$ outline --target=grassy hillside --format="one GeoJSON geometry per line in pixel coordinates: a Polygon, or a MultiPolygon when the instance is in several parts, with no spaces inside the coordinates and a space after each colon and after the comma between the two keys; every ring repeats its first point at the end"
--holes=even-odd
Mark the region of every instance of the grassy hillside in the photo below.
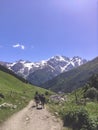
{"type": "Polygon", "coordinates": [[[50,106],[50,110],[56,114],[57,115],[61,117],[64,123],[64,126],[68,127],[72,130],[98,130],[98,74],[96,74],[91,77],[85,86],[76,90],[71,93],[65,95],[64,93],[63,97],[66,96],[66,100],[64,102],[60,102],[56,103],[52,101],[51,100],[50,106]]]}
{"type": "Polygon", "coordinates": [[[12,114],[17,111],[18,111],[23,108],[23,107],[27,105],[28,102],[32,99],[33,99],[33,97],[36,91],[41,92],[39,93],[44,93],[47,91],[43,89],[37,87],[24,82],[20,80],[14,76],[1,70],[0,71],[0,95],[1,93],[4,97],[5,98],[0,98],[0,104],[6,103],[10,104],[15,105],[15,108],[0,108],[0,123],[4,121],[6,119],[12,114]]]}
{"type": "Polygon", "coordinates": [[[73,69],[67,72],[61,74],[55,78],[49,81],[42,85],[42,87],[49,89],[50,89],[57,92],[57,91],[70,92],[74,90],[75,89],[82,87],[86,82],[89,78],[90,77],[94,74],[98,73],[98,57],[94,59],[95,60],[90,61],[87,63],[75,69],[73,69]]]}
{"type": "Polygon", "coordinates": [[[20,76],[16,74],[11,70],[0,64],[0,70],[7,73],[12,75],[13,76],[17,78],[23,82],[27,83],[29,82],[20,76]]]}

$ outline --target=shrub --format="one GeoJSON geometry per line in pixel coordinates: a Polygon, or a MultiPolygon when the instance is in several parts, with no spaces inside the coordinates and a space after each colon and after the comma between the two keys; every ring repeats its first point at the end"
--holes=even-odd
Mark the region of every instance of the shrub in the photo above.
{"type": "Polygon", "coordinates": [[[87,97],[91,99],[96,99],[98,95],[98,92],[96,88],[92,87],[93,88],[88,89],[85,94],[85,97],[87,97]]]}
{"type": "Polygon", "coordinates": [[[69,111],[63,116],[64,124],[64,125],[73,129],[74,130],[97,130],[95,122],[94,123],[91,119],[90,121],[87,111],[83,109],[78,109],[80,110],[69,111]]]}
{"type": "Polygon", "coordinates": [[[47,91],[45,91],[45,95],[47,96],[51,94],[47,91]]]}
{"type": "Polygon", "coordinates": [[[94,74],[90,79],[90,86],[92,86],[98,90],[98,74],[94,74]]]}

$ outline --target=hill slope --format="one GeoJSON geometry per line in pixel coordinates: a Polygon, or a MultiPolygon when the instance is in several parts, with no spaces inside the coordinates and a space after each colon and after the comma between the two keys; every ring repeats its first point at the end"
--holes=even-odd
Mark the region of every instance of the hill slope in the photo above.
{"type": "Polygon", "coordinates": [[[16,74],[11,70],[9,69],[5,66],[0,64],[0,70],[9,74],[17,78],[23,82],[27,83],[28,81],[23,78],[20,76],[16,74]]]}
{"type": "Polygon", "coordinates": [[[32,99],[35,93],[35,91],[39,91],[39,92],[43,93],[47,90],[42,89],[37,87],[24,82],[20,80],[14,76],[8,73],[7,74],[7,70],[8,72],[10,71],[5,68],[1,69],[3,67],[0,67],[0,105],[6,103],[10,104],[12,106],[13,104],[14,108],[6,107],[8,108],[4,107],[0,107],[0,123],[8,117],[13,113],[20,110],[21,109],[25,106],[26,106],[28,102],[32,99]]]}
{"type": "Polygon", "coordinates": [[[89,78],[90,77],[94,74],[98,73],[98,57],[96,58],[91,61],[90,61],[83,65],[69,71],[61,74],[55,78],[49,81],[42,85],[41,86],[45,88],[50,89],[57,92],[58,91],[70,92],[75,89],[82,87],[89,78]]]}
{"type": "Polygon", "coordinates": [[[55,102],[55,100],[52,100],[50,104],[51,111],[56,112],[62,117],[64,124],[64,126],[66,126],[70,128],[68,129],[73,128],[70,130],[81,130],[79,129],[88,130],[98,130],[98,74],[93,74],[95,75],[91,76],[84,86],[81,88],[77,89],[71,93],[65,94],[60,94],[58,95],[62,97],[66,100],[63,102],[55,102]]]}

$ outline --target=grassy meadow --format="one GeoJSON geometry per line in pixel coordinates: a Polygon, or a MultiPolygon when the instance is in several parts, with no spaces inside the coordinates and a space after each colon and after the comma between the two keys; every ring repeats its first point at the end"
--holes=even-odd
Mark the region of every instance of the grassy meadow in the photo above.
{"type": "Polygon", "coordinates": [[[14,113],[20,110],[27,105],[29,101],[33,99],[35,92],[38,91],[40,93],[44,93],[47,91],[44,89],[42,89],[38,87],[31,85],[27,83],[25,83],[11,75],[5,72],[1,71],[0,72],[0,93],[4,95],[4,99],[2,98],[0,98],[0,104],[7,103],[11,104],[16,105],[16,108],[15,109],[7,108],[0,108],[0,123],[1,123],[14,113]]]}

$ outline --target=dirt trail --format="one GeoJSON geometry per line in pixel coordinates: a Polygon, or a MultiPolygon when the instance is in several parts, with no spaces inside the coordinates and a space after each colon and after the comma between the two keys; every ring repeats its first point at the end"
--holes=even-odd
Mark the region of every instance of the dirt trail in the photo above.
{"type": "Polygon", "coordinates": [[[62,130],[62,125],[60,121],[54,116],[50,114],[47,110],[48,109],[36,109],[35,107],[31,107],[34,105],[33,101],[31,101],[28,106],[19,112],[15,114],[3,124],[0,128],[0,130],[62,130]]]}

